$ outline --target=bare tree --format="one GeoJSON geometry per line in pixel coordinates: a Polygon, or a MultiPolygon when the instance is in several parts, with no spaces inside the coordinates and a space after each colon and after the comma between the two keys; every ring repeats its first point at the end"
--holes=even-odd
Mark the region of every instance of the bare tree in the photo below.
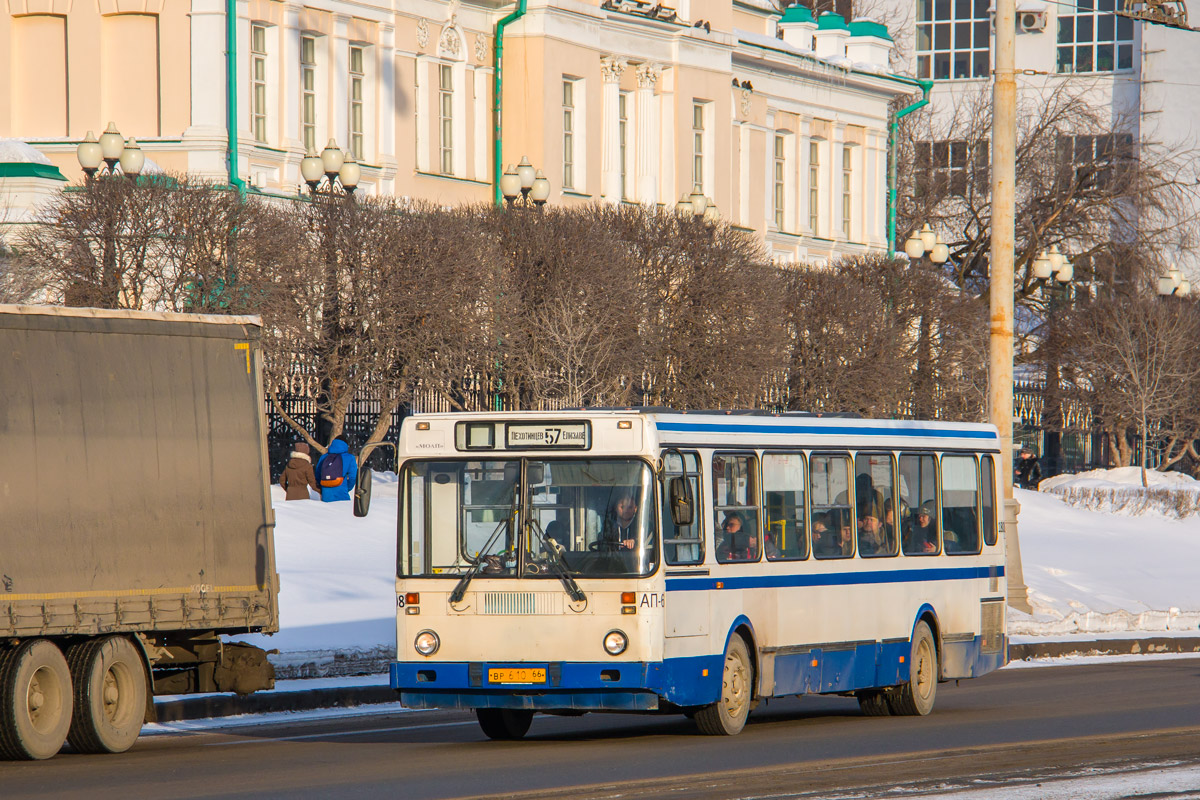
{"type": "Polygon", "coordinates": [[[1164,301],[1143,291],[1106,295],[1076,312],[1072,317],[1073,351],[1082,377],[1104,423],[1115,443],[1120,465],[1130,464],[1130,448],[1125,432],[1132,428],[1140,436],[1142,480],[1146,487],[1147,452],[1153,424],[1163,422],[1195,420],[1197,400],[1196,387],[1200,377],[1200,360],[1195,359],[1194,344],[1200,336],[1200,318],[1192,301],[1164,301]]]}
{"type": "MultiPolygon", "coordinates": [[[[1096,106],[1083,83],[1064,79],[1039,92],[1028,90],[1021,97],[1017,153],[1016,264],[1018,302],[1042,311],[1044,302],[1030,268],[1038,252],[1057,244],[1073,255],[1078,279],[1117,283],[1132,279],[1125,268],[1131,254],[1196,243],[1200,225],[1194,211],[1200,188],[1181,177],[1194,152],[1182,146],[1140,147],[1135,140],[1135,119],[1112,115],[1108,106],[1096,106]]],[[[900,138],[901,174],[910,176],[910,191],[898,208],[900,239],[926,220],[948,236],[956,283],[979,290],[987,285],[991,214],[988,154],[990,150],[991,108],[987,89],[961,95],[953,114],[916,113],[903,119],[900,138]]]]}

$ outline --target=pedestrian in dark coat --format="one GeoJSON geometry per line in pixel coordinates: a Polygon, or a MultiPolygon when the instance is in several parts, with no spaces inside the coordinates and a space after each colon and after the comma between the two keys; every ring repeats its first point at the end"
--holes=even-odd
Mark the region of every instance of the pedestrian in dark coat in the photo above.
{"type": "Polygon", "coordinates": [[[311,459],[309,444],[302,442],[297,442],[289,456],[289,461],[280,478],[279,483],[286,493],[285,500],[306,500],[310,499],[309,489],[320,492],[316,479],[311,459]]]}
{"type": "Polygon", "coordinates": [[[1015,466],[1014,476],[1019,486],[1026,489],[1037,490],[1042,476],[1039,463],[1037,459],[1029,448],[1022,448],[1015,466]]]}

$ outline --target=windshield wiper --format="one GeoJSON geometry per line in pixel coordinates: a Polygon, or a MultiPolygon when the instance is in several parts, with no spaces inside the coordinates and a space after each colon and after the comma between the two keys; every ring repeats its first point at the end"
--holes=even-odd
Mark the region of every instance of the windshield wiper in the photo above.
{"type": "Polygon", "coordinates": [[[456,585],[449,598],[449,602],[453,604],[461,602],[471,581],[484,567],[487,561],[489,550],[501,531],[506,529],[507,525],[511,522],[512,516],[501,520],[483,547],[477,554],[475,564],[462,577],[456,585]]]}
{"type": "Polygon", "coordinates": [[[562,583],[567,594],[575,602],[586,602],[586,595],[568,571],[562,559],[561,552],[562,548],[557,541],[545,535],[536,519],[530,519],[529,524],[529,529],[535,532],[544,549],[551,554],[549,562],[562,583]]]}

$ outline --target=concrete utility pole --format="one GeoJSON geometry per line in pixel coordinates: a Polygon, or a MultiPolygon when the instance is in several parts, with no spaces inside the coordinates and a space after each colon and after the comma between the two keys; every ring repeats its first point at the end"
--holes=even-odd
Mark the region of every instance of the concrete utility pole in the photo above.
{"type": "Polygon", "coordinates": [[[1023,577],[1017,528],[1019,506],[1014,497],[1012,448],[1013,432],[1013,355],[1015,212],[1016,93],[1015,62],[1016,0],[995,0],[995,51],[993,107],[991,191],[992,195],[989,366],[989,415],[1000,436],[1000,471],[1003,476],[1004,496],[1004,526],[1007,554],[1008,605],[1031,613],[1023,577]]]}

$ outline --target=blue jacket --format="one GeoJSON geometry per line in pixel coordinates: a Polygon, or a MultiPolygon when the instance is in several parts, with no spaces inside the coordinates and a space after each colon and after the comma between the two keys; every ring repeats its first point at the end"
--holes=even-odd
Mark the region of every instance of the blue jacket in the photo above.
{"type": "Polygon", "coordinates": [[[350,500],[355,484],[358,472],[358,467],[356,457],[349,453],[348,445],[343,440],[334,440],[330,446],[328,452],[319,459],[315,472],[319,483],[324,461],[335,453],[341,454],[343,481],[341,485],[334,487],[321,486],[321,500],[327,502],[346,500],[350,500]]]}

